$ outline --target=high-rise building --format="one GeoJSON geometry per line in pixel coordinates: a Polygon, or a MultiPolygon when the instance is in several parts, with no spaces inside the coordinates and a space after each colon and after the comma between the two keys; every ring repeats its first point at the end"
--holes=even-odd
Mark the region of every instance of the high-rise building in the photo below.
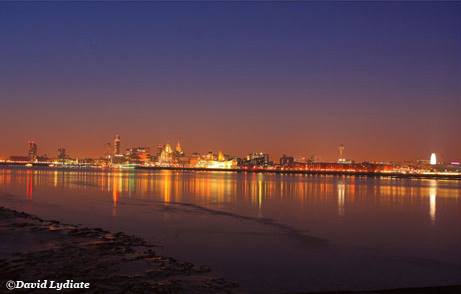
{"type": "MultiPolygon", "coordinates": [[[[146,147],[134,147],[129,149],[128,148],[125,156],[130,163],[138,164],[142,164],[149,163],[151,159],[150,150],[150,148],[146,147]]],[[[115,159],[119,158],[123,159],[123,157],[119,155],[115,157],[115,159]]]]}
{"type": "Polygon", "coordinates": [[[113,155],[121,155],[121,143],[120,136],[117,134],[114,139],[114,143],[113,145],[114,149],[113,151],[113,155]]]}
{"type": "Polygon", "coordinates": [[[222,151],[219,151],[218,153],[217,160],[220,161],[224,161],[226,160],[225,156],[222,151]]]}
{"type": "Polygon", "coordinates": [[[280,159],[280,165],[283,166],[293,166],[295,161],[294,162],[294,157],[292,156],[288,156],[284,154],[283,155],[280,159]]]}
{"type": "Polygon", "coordinates": [[[178,157],[182,157],[184,154],[184,152],[181,145],[179,141],[178,141],[175,148],[175,155],[178,157]]]}
{"type": "Polygon", "coordinates": [[[174,159],[174,155],[173,150],[170,144],[166,144],[163,149],[158,159],[158,162],[162,164],[168,164],[172,163],[174,159]]]}
{"type": "Polygon", "coordinates": [[[58,151],[58,160],[64,161],[67,157],[66,150],[65,148],[59,148],[58,151]]]}
{"type": "Polygon", "coordinates": [[[270,165],[271,163],[269,160],[269,154],[263,153],[252,153],[248,155],[247,156],[245,162],[246,165],[250,165],[261,166],[270,165]]]}
{"type": "Polygon", "coordinates": [[[28,144],[28,157],[30,161],[37,161],[38,157],[38,149],[37,144],[33,141],[29,141],[28,144]]]}
{"type": "Polygon", "coordinates": [[[432,153],[430,157],[430,165],[436,165],[437,163],[437,158],[436,153],[432,153]]]}
{"type": "Polygon", "coordinates": [[[104,157],[109,160],[112,158],[113,148],[112,149],[112,144],[109,142],[107,142],[104,146],[105,150],[104,153],[104,157]]]}
{"type": "Polygon", "coordinates": [[[155,149],[155,158],[158,160],[159,159],[162,152],[164,148],[164,145],[162,144],[157,144],[156,148],[155,149]]]}
{"type": "Polygon", "coordinates": [[[338,156],[338,163],[342,163],[346,162],[346,160],[344,156],[344,152],[345,148],[343,144],[339,145],[338,150],[339,155],[338,156]]]}

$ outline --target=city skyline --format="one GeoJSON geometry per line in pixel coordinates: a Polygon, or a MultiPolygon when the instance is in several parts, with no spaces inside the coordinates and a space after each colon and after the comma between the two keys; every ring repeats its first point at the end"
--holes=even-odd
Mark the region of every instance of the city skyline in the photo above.
{"type": "Polygon", "coordinates": [[[370,158],[362,160],[357,160],[349,156],[343,143],[336,146],[336,157],[332,160],[326,160],[319,154],[306,153],[302,154],[294,154],[287,150],[279,155],[266,152],[263,150],[248,150],[242,154],[238,154],[227,152],[226,149],[209,149],[206,151],[188,150],[186,153],[183,148],[183,145],[178,139],[174,145],[169,142],[152,144],[130,144],[124,145],[120,133],[113,136],[112,141],[104,143],[104,151],[100,154],[94,157],[88,156],[79,156],[76,154],[70,154],[67,145],[61,144],[51,153],[42,152],[38,147],[39,144],[34,140],[27,141],[27,146],[23,154],[18,152],[7,156],[0,156],[0,160],[6,160],[13,157],[27,157],[32,161],[36,161],[39,156],[48,159],[56,159],[61,160],[73,158],[74,159],[86,159],[84,158],[101,159],[109,157],[125,156],[135,149],[146,149],[149,156],[159,156],[162,149],[170,148],[173,153],[173,148],[183,156],[189,157],[194,154],[200,155],[204,155],[212,153],[221,158],[224,153],[231,158],[244,158],[253,154],[263,154],[271,157],[271,161],[277,162],[284,159],[287,156],[296,160],[304,161],[327,162],[349,163],[354,162],[397,162],[426,161],[433,165],[439,163],[454,163],[459,164],[459,158],[445,158],[445,156],[432,151],[428,156],[419,158],[415,160],[407,159],[401,161],[393,160],[377,160],[370,158]]]}
{"type": "Polygon", "coordinates": [[[91,293],[198,293],[202,294],[359,293],[461,293],[461,54],[461,1],[294,1],[276,0],[212,1],[206,0],[0,1],[0,236],[0,285],[5,291],[25,289],[74,290],[91,293]]]}
{"type": "Polygon", "coordinates": [[[104,144],[115,133],[123,134],[125,145],[153,145],[163,142],[175,143],[178,139],[193,151],[224,150],[231,154],[242,155],[251,150],[261,150],[277,157],[286,152],[297,156],[315,154],[328,161],[336,159],[336,145],[346,145],[348,156],[357,160],[418,160],[434,152],[446,159],[461,159],[461,139],[459,135],[461,100],[461,73],[460,4],[451,2],[433,3],[352,3],[347,5],[315,2],[299,3],[161,3],[48,3],[41,5],[27,5],[11,2],[0,4],[0,32],[4,38],[0,53],[4,57],[0,82],[0,130],[2,134],[0,156],[4,157],[24,150],[24,142],[31,140],[39,142],[43,153],[54,154],[61,145],[80,157],[96,157],[104,152],[104,144]]]}

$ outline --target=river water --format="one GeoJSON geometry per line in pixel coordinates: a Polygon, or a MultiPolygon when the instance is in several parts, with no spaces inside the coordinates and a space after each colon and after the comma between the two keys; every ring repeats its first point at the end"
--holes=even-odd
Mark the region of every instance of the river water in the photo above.
{"type": "Polygon", "coordinates": [[[34,214],[39,217],[134,234],[161,246],[157,251],[184,261],[209,265],[216,274],[237,282],[247,291],[253,293],[277,293],[295,291],[307,291],[377,289],[461,284],[461,181],[446,180],[403,179],[344,176],[291,175],[223,172],[137,171],[89,171],[13,168],[2,167],[0,171],[0,205],[34,214]]]}

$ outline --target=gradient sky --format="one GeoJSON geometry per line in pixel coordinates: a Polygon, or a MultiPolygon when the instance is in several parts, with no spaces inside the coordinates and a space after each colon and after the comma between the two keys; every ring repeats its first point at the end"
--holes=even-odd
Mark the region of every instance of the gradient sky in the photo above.
{"type": "Polygon", "coordinates": [[[315,154],[326,160],[336,160],[337,146],[344,143],[347,157],[356,160],[395,160],[428,158],[430,152],[436,152],[444,160],[461,160],[461,2],[412,2],[406,3],[282,2],[216,2],[106,3],[0,2],[0,157],[26,153],[26,141],[33,138],[39,145],[39,152],[54,156],[58,147],[64,145],[73,156],[100,156],[115,133],[121,134],[123,148],[133,145],[149,146],[181,140],[186,152],[223,149],[227,153],[242,155],[252,151],[263,151],[278,156],[283,153],[299,156],[315,154]]]}

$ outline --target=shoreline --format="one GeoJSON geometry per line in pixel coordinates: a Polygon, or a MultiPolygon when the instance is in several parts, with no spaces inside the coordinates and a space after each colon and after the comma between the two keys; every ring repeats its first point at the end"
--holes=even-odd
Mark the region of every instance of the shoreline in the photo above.
{"type": "MultiPolygon", "coordinates": [[[[80,285],[89,283],[87,290],[81,288],[61,289],[73,291],[83,291],[91,293],[121,293],[127,291],[131,293],[204,293],[246,293],[238,284],[213,275],[211,269],[206,265],[197,266],[187,262],[182,262],[170,257],[160,256],[155,253],[156,245],[148,243],[140,238],[120,232],[114,233],[98,228],[91,228],[78,225],[65,224],[55,220],[45,220],[27,213],[0,206],[0,236],[3,240],[0,244],[0,289],[5,290],[5,284],[10,280],[36,284],[36,290],[41,290],[39,285],[58,285],[71,284],[80,285]]],[[[286,292],[293,294],[392,294],[396,293],[409,294],[430,294],[434,293],[453,294],[461,293],[461,285],[446,285],[442,286],[372,290],[321,291],[307,292],[302,291],[286,292]]]]}
{"type": "Polygon", "coordinates": [[[247,169],[239,168],[229,169],[207,168],[185,167],[166,167],[144,166],[138,166],[131,168],[119,168],[83,166],[79,167],[75,166],[64,167],[56,166],[51,167],[46,164],[34,164],[31,166],[27,166],[24,164],[10,164],[0,163],[0,168],[34,169],[47,170],[56,170],[63,171],[67,170],[104,171],[130,171],[141,170],[160,171],[164,170],[177,171],[204,172],[221,172],[244,173],[283,174],[294,174],[316,176],[352,176],[359,177],[382,178],[411,179],[431,179],[450,180],[461,181],[461,174],[426,174],[408,173],[386,172],[374,172],[331,170],[288,170],[266,169],[247,169]]]}
{"type": "MultiPolygon", "coordinates": [[[[45,220],[27,213],[0,207],[0,234],[2,241],[0,245],[0,265],[1,289],[5,290],[6,281],[21,281],[38,284],[48,281],[48,286],[71,281],[76,284],[89,283],[88,293],[122,293],[128,291],[132,293],[241,293],[238,284],[213,275],[209,267],[204,265],[198,266],[191,263],[179,261],[173,258],[157,255],[155,251],[156,245],[150,244],[140,238],[120,232],[114,233],[98,228],[91,228],[67,224],[54,220],[45,220]]],[[[74,288],[72,290],[83,290],[74,288]]]]}

